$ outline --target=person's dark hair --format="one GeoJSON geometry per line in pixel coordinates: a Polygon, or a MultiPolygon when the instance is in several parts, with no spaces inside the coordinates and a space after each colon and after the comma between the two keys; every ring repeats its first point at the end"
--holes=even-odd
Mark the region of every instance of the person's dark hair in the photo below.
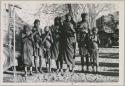
{"type": "Polygon", "coordinates": [[[65,19],[67,20],[70,15],[71,19],[72,17],[69,13],[65,15],[65,19]]]}
{"type": "Polygon", "coordinates": [[[34,24],[34,25],[39,22],[41,21],[39,19],[35,19],[34,24]]]}
{"type": "Polygon", "coordinates": [[[28,28],[28,25],[24,25],[23,28],[24,29],[28,28]]]}
{"type": "Polygon", "coordinates": [[[63,24],[61,22],[61,17],[56,17],[54,20],[54,25],[58,25],[57,22],[58,21],[59,21],[59,25],[63,24]]]}
{"type": "Polygon", "coordinates": [[[44,28],[44,32],[48,32],[50,29],[50,27],[49,26],[45,26],[44,28]]]}
{"type": "Polygon", "coordinates": [[[23,28],[23,32],[25,33],[27,28],[30,29],[29,25],[24,25],[23,28]]]}
{"type": "Polygon", "coordinates": [[[82,18],[87,16],[87,13],[82,13],[81,16],[82,18]]]}
{"type": "Polygon", "coordinates": [[[97,29],[98,31],[98,28],[97,27],[93,27],[92,30],[92,32],[97,29]]]}

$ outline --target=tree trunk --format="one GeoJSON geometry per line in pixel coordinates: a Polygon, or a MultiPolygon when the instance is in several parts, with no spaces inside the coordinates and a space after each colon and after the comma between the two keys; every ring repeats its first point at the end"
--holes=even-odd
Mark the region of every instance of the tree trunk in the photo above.
{"type": "Polygon", "coordinates": [[[69,12],[69,14],[73,17],[72,7],[71,4],[67,4],[69,12]]]}

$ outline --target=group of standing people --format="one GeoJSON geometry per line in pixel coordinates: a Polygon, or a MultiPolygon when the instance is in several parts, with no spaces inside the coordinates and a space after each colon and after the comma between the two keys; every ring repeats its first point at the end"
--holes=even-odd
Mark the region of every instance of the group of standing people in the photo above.
{"type": "MultiPolygon", "coordinates": [[[[57,72],[61,71],[62,73],[63,71],[63,61],[67,64],[67,68],[66,70],[67,72],[71,70],[72,71],[74,71],[75,61],[75,55],[76,41],[78,42],[78,45],[81,58],[82,69],[83,69],[85,61],[86,61],[86,66],[87,64],[88,65],[88,59],[90,54],[90,59],[90,61],[94,63],[91,64],[95,65],[93,64],[97,61],[98,55],[98,45],[99,41],[97,31],[98,33],[98,29],[96,27],[92,29],[92,34],[90,33],[89,26],[87,20],[87,15],[88,14],[84,13],[80,16],[82,17],[82,21],[81,21],[76,24],[70,14],[66,14],[65,17],[65,19],[66,20],[62,21],[61,17],[56,17],[54,20],[54,25],[50,26],[51,27],[47,26],[44,29],[44,33],[42,30],[39,26],[40,26],[40,20],[36,19],[34,22],[34,27],[33,25],[32,30],[28,25],[24,25],[24,27],[22,33],[23,50],[22,55],[23,60],[25,68],[25,74],[27,77],[27,68],[30,67],[30,73],[32,76],[32,72],[33,60],[34,62],[35,68],[35,72],[39,72],[43,73],[42,66],[42,61],[44,57],[45,59],[46,65],[48,72],[51,72],[51,59],[55,59],[57,68],[57,72]],[[76,35],[79,35],[79,38],[76,40],[76,35]],[[91,57],[95,57],[93,58],[91,58],[91,57]],[[86,58],[86,60],[84,59],[86,58]]],[[[88,67],[87,65],[87,69],[88,69],[88,67]]]]}

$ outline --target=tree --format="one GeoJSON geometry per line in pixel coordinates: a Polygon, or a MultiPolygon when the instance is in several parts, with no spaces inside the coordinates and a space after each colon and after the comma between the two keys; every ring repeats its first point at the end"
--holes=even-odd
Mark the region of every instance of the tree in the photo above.
{"type": "Polygon", "coordinates": [[[89,3],[85,4],[41,4],[41,6],[38,10],[38,12],[34,15],[41,16],[42,16],[43,13],[49,15],[53,16],[52,19],[54,19],[54,17],[59,16],[64,17],[65,14],[70,13],[75,21],[76,22],[77,22],[81,19],[80,18],[81,13],[86,12],[84,13],[88,13],[88,20],[90,28],[91,30],[91,28],[96,26],[96,20],[100,14],[107,11],[111,11],[113,9],[114,5],[112,4],[102,4],[96,3],[98,4],[91,3],[87,4],[89,3]]]}
{"type": "Polygon", "coordinates": [[[100,13],[101,15],[102,12],[111,11],[112,10],[114,5],[110,4],[85,4],[80,6],[83,8],[83,12],[89,13],[88,14],[89,19],[88,20],[90,28],[91,30],[91,28],[96,26],[96,20],[100,13]]]}

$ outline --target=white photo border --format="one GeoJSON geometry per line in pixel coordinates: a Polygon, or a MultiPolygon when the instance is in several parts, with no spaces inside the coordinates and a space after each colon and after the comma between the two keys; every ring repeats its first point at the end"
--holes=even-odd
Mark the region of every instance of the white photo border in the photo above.
{"type": "MultiPolygon", "coordinates": [[[[119,5],[119,29],[120,27],[119,32],[119,82],[112,82],[96,83],[92,83],[86,82],[88,83],[84,82],[82,83],[76,82],[78,83],[73,82],[67,83],[58,82],[54,83],[47,83],[49,82],[45,83],[4,83],[3,80],[3,65],[1,64],[2,62],[3,50],[2,43],[3,43],[2,39],[3,41],[2,36],[2,20],[3,20],[0,16],[1,22],[0,20],[1,25],[0,34],[0,48],[1,46],[0,51],[0,85],[13,85],[11,86],[16,85],[31,85],[29,86],[34,85],[32,86],[41,85],[69,85],[67,86],[71,85],[75,85],[90,86],[121,86],[125,85],[124,80],[125,75],[124,74],[125,71],[124,64],[125,66],[124,62],[125,64],[124,54],[125,50],[124,52],[125,47],[124,44],[125,40],[124,39],[125,36],[124,31],[125,33],[124,29],[125,29],[124,27],[125,13],[124,9],[125,10],[124,8],[125,4],[124,0],[103,0],[105,1],[99,0],[87,0],[89,1],[85,0],[76,0],[78,1],[74,0],[59,0],[61,1],[57,0],[39,0],[35,1],[31,0],[27,1],[29,0],[24,1],[26,0],[21,0],[17,1],[13,0],[1,0],[1,2],[0,0],[1,4],[5,2],[9,2],[13,3],[14,1],[14,3],[19,2],[27,2],[34,3],[32,2],[48,3],[48,4],[51,3],[114,3],[118,5],[119,5]]],[[[2,15],[2,10],[1,13],[2,15]]]]}

